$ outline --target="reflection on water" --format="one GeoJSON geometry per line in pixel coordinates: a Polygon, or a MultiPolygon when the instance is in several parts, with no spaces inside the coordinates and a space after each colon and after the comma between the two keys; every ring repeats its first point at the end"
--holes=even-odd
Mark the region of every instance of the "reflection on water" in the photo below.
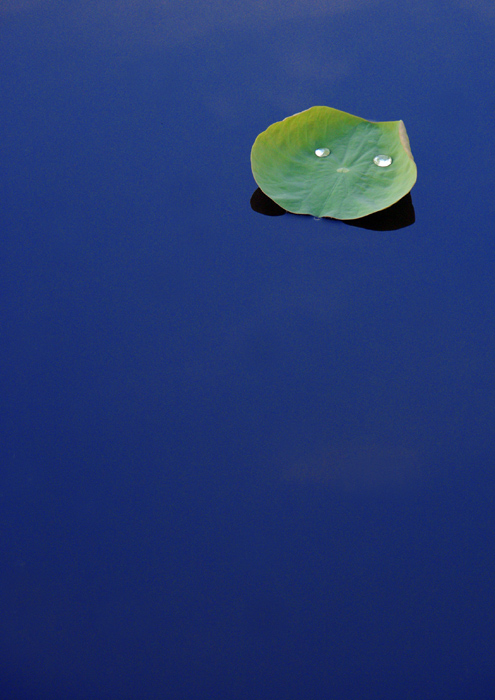
{"type": "Polygon", "coordinates": [[[339,447],[323,446],[297,458],[291,457],[285,458],[280,468],[281,477],[286,482],[296,484],[301,483],[325,485],[346,491],[356,491],[402,489],[418,484],[422,477],[423,467],[423,458],[419,450],[393,445],[369,444],[351,444],[339,447]]]}

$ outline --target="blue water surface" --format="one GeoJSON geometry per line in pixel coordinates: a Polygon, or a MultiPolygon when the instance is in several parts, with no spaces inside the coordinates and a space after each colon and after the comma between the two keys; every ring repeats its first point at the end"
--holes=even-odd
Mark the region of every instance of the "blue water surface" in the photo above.
{"type": "Polygon", "coordinates": [[[495,15],[491,2],[298,1],[169,0],[5,1],[0,10],[1,197],[0,670],[0,697],[5,700],[296,700],[344,698],[348,700],[488,700],[495,696],[495,296],[494,289],[495,15]],[[412,195],[417,223],[395,231],[372,231],[302,216],[265,217],[251,210],[250,148],[259,131],[291,114],[321,103],[375,121],[404,119],[419,173],[412,195]]]}

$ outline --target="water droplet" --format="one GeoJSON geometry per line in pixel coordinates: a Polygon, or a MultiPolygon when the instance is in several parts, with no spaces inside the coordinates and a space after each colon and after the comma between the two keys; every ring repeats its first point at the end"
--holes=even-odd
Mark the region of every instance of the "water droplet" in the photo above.
{"type": "Polygon", "coordinates": [[[317,148],[315,151],[315,155],[321,158],[322,157],[326,157],[330,154],[330,150],[328,148],[324,147],[325,148],[317,148]]]}
{"type": "Polygon", "coordinates": [[[386,167],[392,164],[392,159],[390,156],[381,154],[374,157],[373,161],[377,166],[382,167],[386,167]]]}
{"type": "Polygon", "coordinates": [[[344,173],[345,173],[349,172],[349,169],[345,167],[341,167],[337,169],[337,172],[344,173]]]}

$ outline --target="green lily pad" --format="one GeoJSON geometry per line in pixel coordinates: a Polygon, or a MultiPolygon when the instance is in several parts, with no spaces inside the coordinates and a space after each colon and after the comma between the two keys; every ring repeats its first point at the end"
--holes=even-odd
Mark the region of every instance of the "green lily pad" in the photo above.
{"type": "Polygon", "coordinates": [[[408,193],[416,182],[417,172],[403,121],[372,122],[326,106],[316,106],[273,124],[256,138],[251,153],[252,172],[259,187],[265,194],[289,212],[344,220],[359,218],[389,207],[408,193]]]}

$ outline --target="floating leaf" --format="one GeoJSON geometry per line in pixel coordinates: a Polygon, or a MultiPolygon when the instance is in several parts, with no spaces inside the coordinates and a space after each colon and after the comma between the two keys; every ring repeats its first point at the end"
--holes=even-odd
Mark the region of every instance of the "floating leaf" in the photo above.
{"type": "Polygon", "coordinates": [[[290,212],[345,220],[359,218],[389,207],[408,193],[416,182],[417,172],[403,121],[372,122],[326,106],[316,106],[273,124],[257,137],[251,151],[251,164],[254,177],[260,189],[280,206],[290,212]]]}

